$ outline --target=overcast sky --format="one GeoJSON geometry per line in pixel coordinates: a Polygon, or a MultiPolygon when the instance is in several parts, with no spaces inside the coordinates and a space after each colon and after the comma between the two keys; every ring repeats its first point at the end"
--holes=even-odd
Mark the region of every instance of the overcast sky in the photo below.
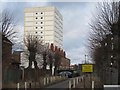
{"type": "Polygon", "coordinates": [[[88,23],[89,23],[91,18],[92,18],[92,13],[96,11],[95,10],[96,2],[4,2],[0,7],[0,8],[9,10],[9,11],[13,12],[19,23],[18,24],[19,29],[18,30],[20,39],[23,39],[20,37],[24,35],[23,34],[24,28],[23,29],[24,21],[24,9],[27,7],[33,7],[50,6],[54,6],[59,10],[63,17],[63,39],[64,50],[65,50],[67,54],[67,57],[71,59],[71,63],[74,64],[82,63],[85,59],[85,54],[89,55],[88,50],[88,41],[90,29],[88,23]]]}

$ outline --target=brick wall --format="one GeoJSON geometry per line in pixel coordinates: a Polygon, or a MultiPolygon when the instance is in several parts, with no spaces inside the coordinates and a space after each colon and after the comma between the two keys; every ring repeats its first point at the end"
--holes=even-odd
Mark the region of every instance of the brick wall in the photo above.
{"type": "Polygon", "coordinates": [[[12,43],[9,41],[5,39],[4,41],[3,39],[2,46],[2,68],[4,69],[5,68],[9,68],[11,66],[12,58],[12,43]]]}

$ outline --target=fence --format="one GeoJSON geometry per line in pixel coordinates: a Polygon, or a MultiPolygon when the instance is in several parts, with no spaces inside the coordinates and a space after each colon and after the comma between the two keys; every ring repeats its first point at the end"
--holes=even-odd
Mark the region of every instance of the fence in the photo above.
{"type": "Polygon", "coordinates": [[[3,70],[3,76],[2,74],[3,79],[3,83],[7,84],[12,82],[16,83],[17,82],[21,79],[21,75],[22,71],[19,69],[5,69],[7,70],[3,70]]]}
{"type": "Polygon", "coordinates": [[[16,87],[21,88],[26,88],[24,87],[32,88],[38,88],[43,87],[50,84],[66,79],[65,77],[57,76],[51,76],[49,75],[49,71],[43,72],[42,70],[38,69],[25,69],[24,71],[20,69],[6,69],[8,70],[4,70],[3,73],[3,82],[2,87],[5,88],[18,88],[16,87]]]}
{"type": "Polygon", "coordinates": [[[73,78],[69,80],[69,88],[75,88],[82,79],[83,81],[83,77],[75,77],[77,78],[73,78]]]}
{"type": "Polygon", "coordinates": [[[32,81],[29,81],[16,83],[16,87],[14,88],[43,88],[47,86],[55,83],[66,79],[66,77],[56,76],[53,76],[49,77],[42,77],[38,79],[40,80],[36,82],[32,81]]]}
{"type": "MultiPolygon", "coordinates": [[[[85,83],[84,82],[85,78],[86,77],[82,76],[80,77],[73,78],[69,80],[69,88],[86,88],[82,86],[82,87],[79,86],[81,82],[83,86],[85,83]]],[[[91,83],[91,87],[89,87],[93,89],[91,90],[94,90],[94,81],[90,82],[91,81],[87,81],[91,83]]],[[[88,87],[87,86],[87,88],[88,88],[88,87]]]]}

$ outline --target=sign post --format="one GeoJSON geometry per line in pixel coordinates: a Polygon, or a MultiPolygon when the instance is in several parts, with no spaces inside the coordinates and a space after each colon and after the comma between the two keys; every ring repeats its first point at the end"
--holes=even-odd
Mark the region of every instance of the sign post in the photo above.
{"type": "MultiPolygon", "coordinates": [[[[90,73],[90,75],[93,71],[93,64],[82,64],[82,72],[86,74],[86,73],[90,73]]],[[[84,89],[85,87],[85,76],[84,78],[84,89]]],[[[92,80],[89,81],[92,83],[92,80]]],[[[91,74],[90,77],[91,79],[91,74]]]]}
{"type": "Polygon", "coordinates": [[[92,73],[93,71],[93,65],[91,64],[82,64],[82,72],[87,73],[92,73]]]}

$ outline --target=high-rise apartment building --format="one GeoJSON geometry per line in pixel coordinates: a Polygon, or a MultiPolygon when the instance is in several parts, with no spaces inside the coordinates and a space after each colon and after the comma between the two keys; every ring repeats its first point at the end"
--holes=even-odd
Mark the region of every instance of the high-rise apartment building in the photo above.
{"type": "Polygon", "coordinates": [[[24,36],[26,37],[28,35],[38,35],[36,36],[41,38],[42,41],[43,39],[44,43],[50,43],[48,44],[52,43],[60,48],[63,48],[63,20],[62,16],[58,10],[54,7],[34,7],[30,8],[26,8],[24,12],[25,16],[24,14],[24,36]]]}

